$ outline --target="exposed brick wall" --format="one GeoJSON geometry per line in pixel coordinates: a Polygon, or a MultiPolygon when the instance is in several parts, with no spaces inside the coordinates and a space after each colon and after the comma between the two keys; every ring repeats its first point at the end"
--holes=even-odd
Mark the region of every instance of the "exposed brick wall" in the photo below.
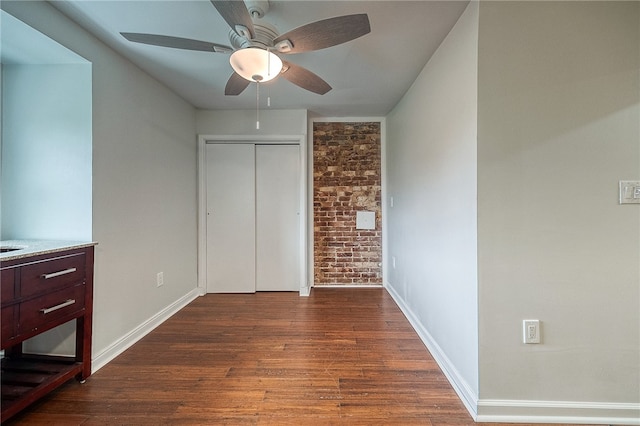
{"type": "Polygon", "coordinates": [[[381,218],[381,128],[378,122],[347,123],[343,122],[315,122],[313,130],[313,162],[314,240],[314,282],[315,286],[330,285],[382,285],[381,263],[382,259],[381,218]],[[376,230],[356,230],[356,211],[376,211],[376,230]]]}

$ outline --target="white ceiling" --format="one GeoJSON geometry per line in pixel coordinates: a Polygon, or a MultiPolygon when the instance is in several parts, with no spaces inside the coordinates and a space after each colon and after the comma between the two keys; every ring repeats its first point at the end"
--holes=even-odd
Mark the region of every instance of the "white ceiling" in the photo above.
{"type": "MultiPolygon", "coordinates": [[[[382,116],[387,114],[404,94],[460,16],[469,1],[437,1],[420,0],[408,1],[329,1],[288,0],[270,2],[269,12],[261,19],[274,26],[281,33],[317,20],[355,13],[368,13],[372,32],[353,41],[322,50],[285,56],[286,60],[309,69],[329,83],[334,89],[324,95],[318,95],[299,88],[281,77],[261,88],[261,95],[270,94],[272,109],[306,109],[325,116],[382,116]]],[[[256,85],[252,85],[239,96],[224,96],[224,88],[232,72],[228,54],[181,50],[128,42],[119,32],[149,33],[189,38],[229,45],[229,27],[208,0],[184,1],[149,0],[130,1],[122,0],[58,0],[51,3],[57,8],[97,37],[169,87],[197,108],[206,109],[251,109],[256,107],[256,85]]]]}

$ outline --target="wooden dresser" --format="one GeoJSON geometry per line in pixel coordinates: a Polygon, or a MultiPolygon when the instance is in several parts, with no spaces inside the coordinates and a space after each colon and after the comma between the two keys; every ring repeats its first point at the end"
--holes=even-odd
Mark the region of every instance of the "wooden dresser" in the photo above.
{"type": "Polygon", "coordinates": [[[1,418],[3,422],[73,377],[83,381],[91,374],[91,357],[94,244],[85,245],[51,245],[49,249],[18,254],[23,250],[13,251],[18,255],[0,257],[1,333],[1,346],[4,351],[2,362],[1,418]],[[76,321],[76,340],[75,357],[23,354],[22,342],[72,320],[76,321]]]}

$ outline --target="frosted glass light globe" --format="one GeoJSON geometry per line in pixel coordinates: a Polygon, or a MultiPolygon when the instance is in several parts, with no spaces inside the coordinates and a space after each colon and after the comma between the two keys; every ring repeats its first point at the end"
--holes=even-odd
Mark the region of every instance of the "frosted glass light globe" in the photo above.
{"type": "Polygon", "coordinates": [[[281,70],[283,65],[281,60],[278,56],[267,50],[258,48],[246,48],[235,51],[230,58],[230,63],[235,72],[247,80],[254,82],[266,82],[271,80],[278,76],[281,70]]]}

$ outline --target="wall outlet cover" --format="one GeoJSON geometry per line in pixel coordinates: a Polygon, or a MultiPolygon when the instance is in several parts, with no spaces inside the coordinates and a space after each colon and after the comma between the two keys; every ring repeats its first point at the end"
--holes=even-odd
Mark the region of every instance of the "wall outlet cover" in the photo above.
{"type": "Polygon", "coordinates": [[[640,181],[634,180],[636,181],[619,181],[619,204],[640,204],[640,181]]]}
{"type": "Polygon", "coordinates": [[[528,344],[539,344],[541,341],[540,325],[540,321],[536,319],[532,320],[523,320],[523,343],[528,344]]]}

